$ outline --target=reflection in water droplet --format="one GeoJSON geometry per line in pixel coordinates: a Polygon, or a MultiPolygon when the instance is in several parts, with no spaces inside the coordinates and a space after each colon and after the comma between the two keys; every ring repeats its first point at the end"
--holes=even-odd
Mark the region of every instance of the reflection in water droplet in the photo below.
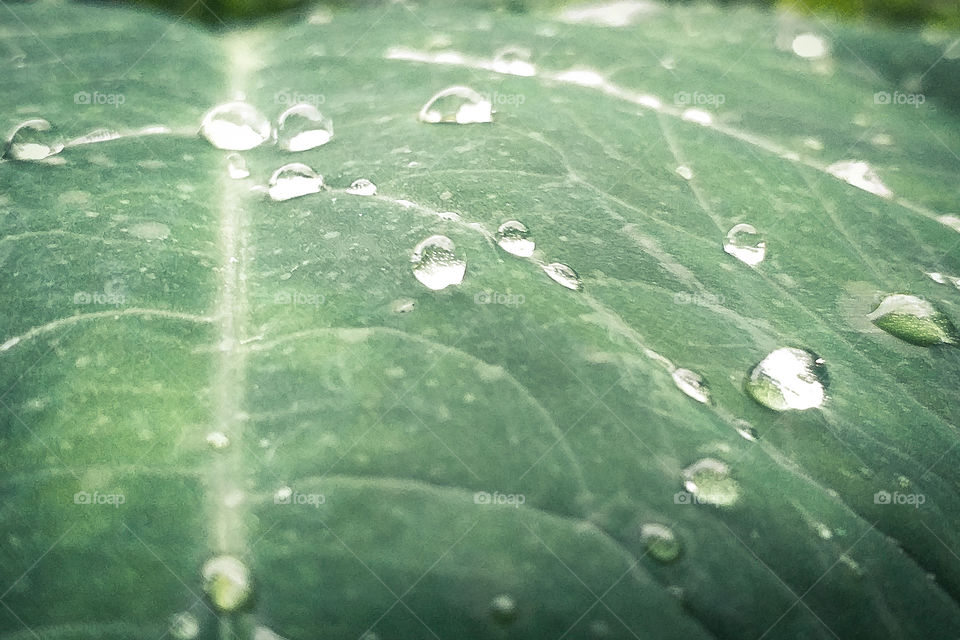
{"type": "Polygon", "coordinates": [[[287,151],[296,152],[312,149],[325,144],[333,138],[333,121],[323,115],[314,105],[303,103],[293,106],[282,113],[278,119],[277,134],[277,140],[279,147],[287,151]]]}
{"type": "Polygon", "coordinates": [[[2,158],[25,161],[37,161],[59,153],[63,150],[64,146],[59,137],[52,133],[52,127],[48,121],[40,118],[25,121],[19,124],[8,136],[2,158]]]}
{"type": "Polygon", "coordinates": [[[545,273],[556,282],[569,289],[577,291],[582,290],[583,284],[578,274],[570,267],[561,263],[552,263],[542,266],[545,273]]]}
{"type": "Polygon", "coordinates": [[[454,242],[447,237],[440,235],[435,235],[427,238],[416,246],[411,257],[414,276],[423,284],[431,290],[441,290],[449,286],[459,285],[464,278],[466,267],[466,261],[456,255],[454,242]]]}
{"type": "Polygon", "coordinates": [[[641,526],[640,532],[641,540],[650,556],[659,561],[666,563],[674,561],[679,557],[681,550],[681,544],[673,530],[665,525],[654,523],[648,523],[641,526]]]}
{"type": "Polygon", "coordinates": [[[269,181],[268,195],[275,201],[283,201],[310,194],[318,193],[323,186],[323,177],[304,164],[300,163],[290,163],[277,169],[272,175],[269,181]]]}
{"type": "Polygon", "coordinates": [[[518,221],[512,220],[504,223],[498,228],[496,235],[496,239],[499,246],[505,251],[513,255],[521,257],[529,257],[533,255],[535,248],[535,243],[530,237],[529,229],[522,223],[518,221]]]}
{"type": "Polygon", "coordinates": [[[859,161],[841,161],[827,167],[827,171],[831,174],[858,188],[885,198],[891,198],[893,193],[880,179],[876,173],[867,162],[859,161]]]}
{"type": "Polygon", "coordinates": [[[203,589],[217,609],[224,612],[233,612],[247,604],[252,593],[252,583],[248,567],[240,560],[232,556],[222,555],[210,559],[203,566],[201,573],[203,581],[203,589]]]}
{"type": "Polygon", "coordinates": [[[495,621],[503,625],[507,625],[512,623],[517,619],[518,613],[518,609],[515,601],[510,595],[502,594],[493,598],[489,607],[491,615],[495,621]]]}
{"type": "Polygon", "coordinates": [[[494,71],[500,73],[521,76],[532,76],[536,75],[536,67],[530,62],[531,54],[530,50],[522,47],[513,46],[509,46],[501,49],[495,54],[492,66],[494,71]]]}
{"type": "Polygon", "coordinates": [[[222,432],[217,431],[207,434],[206,441],[213,449],[223,449],[230,445],[230,439],[222,432]]]}
{"type": "Polygon", "coordinates": [[[192,640],[198,635],[200,628],[199,622],[196,617],[190,611],[185,611],[174,614],[170,619],[170,623],[168,629],[170,636],[177,640],[192,640]]]}
{"type": "Polygon", "coordinates": [[[903,294],[895,294],[885,298],[874,311],[867,316],[875,325],[894,336],[914,345],[929,346],[940,344],[960,344],[960,334],[950,318],[926,300],[915,296],[903,294]]]}
{"type": "Polygon", "coordinates": [[[677,387],[684,393],[695,400],[701,403],[709,403],[710,399],[708,386],[702,376],[688,369],[679,368],[672,371],[672,377],[677,387]]]}
{"type": "Polygon", "coordinates": [[[346,193],[353,195],[364,196],[372,196],[377,194],[377,186],[369,180],[364,178],[355,180],[346,190],[346,193]]]}
{"type": "Polygon", "coordinates": [[[826,42],[819,36],[809,33],[805,33],[795,37],[792,43],[792,49],[795,54],[800,57],[810,59],[815,59],[824,57],[827,53],[828,49],[826,42]]]}
{"type": "Polygon", "coordinates": [[[690,167],[683,165],[676,167],[676,173],[682,177],[687,180],[691,180],[693,176],[693,173],[690,167]]]}
{"type": "Polygon", "coordinates": [[[696,498],[696,502],[720,506],[727,506],[735,504],[739,497],[740,489],[739,485],[730,475],[729,467],[721,461],[711,458],[704,458],[683,470],[684,485],[685,489],[696,498]]]}
{"type": "Polygon", "coordinates": [[[271,125],[268,119],[250,104],[238,101],[221,104],[208,111],[202,121],[200,132],[212,145],[220,149],[239,151],[248,150],[258,146],[270,138],[271,132],[271,125]]]}
{"type": "Polygon", "coordinates": [[[700,109],[692,108],[684,110],[681,116],[683,120],[706,126],[712,124],[713,118],[710,113],[700,109]]]}
{"type": "Polygon", "coordinates": [[[422,122],[431,123],[454,123],[459,124],[488,123],[492,122],[492,104],[489,100],[471,88],[462,86],[453,86],[439,92],[429,99],[419,113],[419,118],[422,122]]]}
{"type": "Polygon", "coordinates": [[[243,179],[249,176],[250,174],[245,161],[243,157],[235,153],[227,155],[227,166],[228,174],[231,179],[243,179]]]}
{"type": "Polygon", "coordinates": [[[826,399],[826,388],[828,381],[824,360],[813,353],[803,349],[786,347],[775,350],[769,354],[751,370],[746,386],[746,390],[752,398],[762,405],[777,411],[794,410],[804,410],[821,406],[826,399]]]}
{"type": "Polygon", "coordinates": [[[727,233],[723,246],[724,251],[750,266],[754,266],[765,260],[766,243],[761,238],[755,228],[749,224],[742,223],[734,226],[727,233]]]}

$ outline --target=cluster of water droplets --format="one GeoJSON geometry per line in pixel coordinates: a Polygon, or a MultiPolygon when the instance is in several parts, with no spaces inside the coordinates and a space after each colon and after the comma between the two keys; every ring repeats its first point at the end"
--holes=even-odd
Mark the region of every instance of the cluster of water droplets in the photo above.
{"type": "Polygon", "coordinates": [[[295,104],[280,114],[275,129],[267,117],[251,104],[243,101],[232,101],[216,105],[203,116],[199,133],[216,148],[232,151],[247,151],[273,139],[282,150],[293,152],[305,151],[327,144],[333,137],[333,125],[331,120],[323,115],[314,105],[306,103],[295,104]]]}

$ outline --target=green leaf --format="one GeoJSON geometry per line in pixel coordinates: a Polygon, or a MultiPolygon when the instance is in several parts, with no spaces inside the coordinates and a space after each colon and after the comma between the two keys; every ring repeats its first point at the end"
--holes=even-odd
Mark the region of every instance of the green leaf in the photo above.
{"type": "Polygon", "coordinates": [[[396,638],[942,638],[960,629],[960,465],[957,349],[908,345],[867,318],[885,296],[900,292],[927,300],[955,325],[960,317],[959,292],[925,274],[960,275],[958,126],[917,80],[951,41],[858,29],[754,11],[619,4],[628,14],[515,15],[399,3],[212,35],[167,19],[121,10],[45,2],[5,6],[0,35],[7,53],[0,103],[7,128],[42,117],[53,127],[21,134],[54,147],[104,127],[112,132],[41,160],[0,162],[0,297],[7,312],[0,317],[0,528],[0,634],[4,639],[173,637],[396,638]],[[227,155],[196,134],[205,111],[240,94],[272,120],[294,100],[312,102],[335,123],[332,142],[297,154],[266,144],[242,153],[251,177],[230,179],[227,155]],[[758,404],[744,391],[751,368],[780,346],[808,350],[821,358],[830,380],[822,407],[774,412],[758,404]],[[429,125],[416,118],[430,96],[451,85],[469,85],[495,104],[493,124],[429,125]],[[431,292],[413,275],[412,249],[433,234],[448,236],[468,263],[462,284],[431,292]],[[254,188],[287,162],[303,162],[323,175],[327,190],[277,203],[254,188]],[[751,267],[722,249],[729,229],[752,224],[765,243],[765,259],[751,267]],[[921,52],[906,85],[892,84],[867,63],[897,50],[921,52]],[[537,253],[524,259],[496,247],[494,232],[512,218],[529,228],[537,253]],[[507,45],[531,49],[535,75],[500,74],[492,56],[507,45]],[[825,56],[807,60],[790,50],[796,36],[809,32],[827,42],[825,56]],[[584,289],[562,287],[540,268],[556,262],[576,270],[584,289]],[[362,197],[344,191],[358,177],[375,182],[379,195],[362,197]]]}

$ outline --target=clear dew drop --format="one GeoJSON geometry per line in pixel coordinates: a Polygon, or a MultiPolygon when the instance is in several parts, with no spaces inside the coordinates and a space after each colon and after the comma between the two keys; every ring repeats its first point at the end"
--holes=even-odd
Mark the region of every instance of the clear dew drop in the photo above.
{"type": "Polygon", "coordinates": [[[250,174],[245,161],[243,157],[236,153],[232,153],[227,156],[227,166],[228,176],[232,179],[242,179],[247,178],[250,174]]]}
{"type": "Polygon", "coordinates": [[[235,557],[227,555],[221,555],[210,559],[203,566],[201,572],[204,590],[210,600],[217,609],[223,612],[232,612],[238,610],[248,603],[252,594],[252,581],[248,567],[240,560],[235,557]]]}
{"type": "Polygon", "coordinates": [[[352,182],[350,186],[346,189],[346,193],[359,196],[374,196],[377,192],[377,188],[375,184],[369,180],[364,178],[360,178],[352,182]]]}
{"type": "Polygon", "coordinates": [[[734,426],[738,434],[745,439],[749,441],[754,442],[759,439],[759,432],[747,422],[743,420],[735,420],[734,426]]]}
{"type": "Polygon", "coordinates": [[[747,265],[755,266],[765,259],[766,249],[766,243],[761,238],[756,229],[751,224],[741,223],[731,228],[726,235],[723,247],[724,251],[747,265]]]}
{"type": "Polygon", "coordinates": [[[731,477],[728,465],[721,461],[711,458],[703,458],[683,470],[684,488],[695,497],[697,502],[720,506],[729,506],[735,504],[739,498],[740,490],[739,484],[731,477]]]}
{"type": "Polygon", "coordinates": [[[809,33],[805,33],[796,36],[793,40],[791,47],[794,53],[798,56],[807,59],[818,59],[824,57],[828,52],[828,47],[826,41],[819,36],[809,33]]]}
{"type": "Polygon", "coordinates": [[[676,168],[675,172],[679,175],[686,180],[691,180],[693,177],[693,173],[691,168],[685,165],[681,165],[676,168]]]}
{"type": "Polygon", "coordinates": [[[277,169],[271,176],[269,181],[268,194],[273,201],[283,201],[306,195],[318,193],[323,188],[323,178],[307,165],[300,163],[289,163],[277,169]]]}
{"type": "Polygon", "coordinates": [[[488,123],[492,122],[492,102],[470,87],[460,86],[453,86],[439,92],[429,99],[419,113],[419,118],[422,122],[431,123],[448,123],[461,124],[488,123]]]}
{"type": "Polygon", "coordinates": [[[535,242],[531,239],[529,229],[522,223],[516,220],[512,220],[502,223],[496,233],[496,240],[498,245],[505,251],[513,255],[521,257],[529,257],[533,255],[535,248],[535,242]]]}
{"type": "Polygon", "coordinates": [[[217,450],[224,449],[230,445],[230,441],[227,435],[219,431],[209,433],[206,437],[206,441],[208,445],[217,450]]]}
{"type": "Polygon", "coordinates": [[[564,264],[555,262],[548,264],[542,266],[545,273],[553,280],[559,284],[567,288],[575,291],[579,291],[583,289],[583,284],[581,279],[577,273],[570,267],[564,264]]]}
{"type": "Polygon", "coordinates": [[[686,121],[705,126],[710,126],[713,122],[713,117],[709,112],[695,108],[686,109],[681,115],[681,118],[686,121]]]}
{"type": "Polygon", "coordinates": [[[841,161],[827,167],[827,171],[832,175],[845,181],[855,187],[884,198],[893,198],[893,193],[881,180],[878,175],[866,161],[841,161]]]}
{"type": "Polygon", "coordinates": [[[641,525],[640,534],[641,541],[649,555],[659,562],[668,563],[677,559],[681,553],[682,547],[679,539],[671,528],[665,525],[657,523],[649,523],[641,525]]]}
{"type": "Polygon", "coordinates": [[[225,150],[242,151],[255,148],[270,138],[272,131],[270,121],[254,107],[247,103],[238,101],[221,104],[208,111],[202,120],[200,132],[214,147],[225,150]]]}
{"type": "Polygon", "coordinates": [[[672,378],[678,389],[691,398],[698,402],[706,404],[710,402],[709,388],[704,378],[697,373],[687,369],[679,368],[672,372],[672,378]]]}
{"type": "Polygon", "coordinates": [[[3,155],[4,159],[27,161],[38,161],[60,153],[64,147],[62,141],[53,133],[51,124],[46,120],[38,118],[25,121],[16,126],[7,139],[3,155]]]}
{"type": "Polygon", "coordinates": [[[828,381],[824,360],[812,352],[802,349],[790,347],[785,347],[774,350],[752,369],[746,383],[746,389],[750,396],[761,405],[777,411],[796,410],[804,410],[820,407],[826,399],[826,389],[828,381]]]}
{"type": "Polygon", "coordinates": [[[515,601],[509,594],[501,594],[494,597],[491,601],[489,608],[491,616],[498,624],[507,625],[513,623],[518,617],[518,609],[515,601]]]}
{"type": "Polygon", "coordinates": [[[939,344],[960,344],[960,333],[949,318],[925,299],[905,294],[895,294],[886,297],[873,312],[867,316],[875,325],[892,335],[917,346],[931,346],[939,344]]]}
{"type": "Polygon", "coordinates": [[[492,67],[495,72],[512,75],[529,77],[536,75],[536,67],[530,62],[531,54],[530,50],[519,46],[508,46],[501,49],[496,52],[493,60],[492,67]]]}
{"type": "Polygon", "coordinates": [[[195,615],[188,611],[184,611],[175,614],[171,616],[168,630],[169,635],[176,640],[192,640],[199,634],[200,628],[199,622],[195,615]]]}
{"type": "Polygon", "coordinates": [[[441,235],[435,235],[427,238],[418,244],[412,253],[413,273],[417,280],[431,290],[441,290],[449,286],[455,286],[460,284],[464,277],[466,269],[466,261],[456,255],[454,242],[449,238],[441,235]]]}
{"type": "Polygon", "coordinates": [[[287,151],[296,152],[309,150],[324,145],[333,138],[333,125],[332,120],[322,114],[314,105],[302,103],[290,107],[279,116],[277,130],[277,140],[279,147],[287,151]]]}

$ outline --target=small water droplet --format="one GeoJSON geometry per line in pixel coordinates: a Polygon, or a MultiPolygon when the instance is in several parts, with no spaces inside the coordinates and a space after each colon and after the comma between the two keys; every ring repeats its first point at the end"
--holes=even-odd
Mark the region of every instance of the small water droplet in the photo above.
{"type": "Polygon", "coordinates": [[[175,614],[171,616],[168,631],[171,636],[177,640],[193,640],[199,633],[200,629],[200,625],[195,615],[188,611],[184,611],[175,614]]]}
{"type": "Polygon", "coordinates": [[[693,176],[693,173],[690,167],[683,165],[676,167],[676,173],[682,177],[687,180],[691,180],[693,176]]]}
{"type": "Polygon", "coordinates": [[[666,525],[655,523],[649,523],[641,525],[640,532],[640,538],[650,556],[663,563],[668,563],[677,559],[681,552],[681,545],[680,541],[672,529],[666,525]]]}
{"type": "Polygon", "coordinates": [[[271,125],[269,120],[250,104],[238,101],[225,103],[214,107],[206,113],[201,124],[200,132],[214,147],[225,150],[242,151],[255,148],[270,138],[271,132],[271,125]]]}
{"type": "Polygon", "coordinates": [[[496,235],[496,239],[499,246],[505,251],[513,255],[521,257],[529,257],[533,255],[535,248],[535,243],[530,237],[529,229],[522,223],[516,220],[512,220],[503,223],[498,229],[496,235]]]}
{"type": "Polygon", "coordinates": [[[792,42],[791,48],[797,56],[808,59],[816,59],[824,57],[828,51],[827,43],[819,36],[809,33],[805,33],[796,36],[792,42]]]}
{"type": "Polygon", "coordinates": [[[439,92],[429,99],[419,113],[419,118],[422,122],[431,123],[452,123],[459,124],[488,123],[492,122],[492,102],[471,88],[463,86],[453,86],[439,92]]]}
{"type": "Polygon", "coordinates": [[[686,110],[681,114],[681,118],[686,121],[691,122],[705,126],[711,125],[713,121],[712,115],[708,112],[700,109],[691,108],[686,110]]]}
{"type": "Polygon", "coordinates": [[[930,346],[940,344],[960,344],[960,334],[950,319],[927,300],[912,295],[895,294],[886,297],[873,312],[867,316],[875,325],[890,334],[912,344],[920,346],[930,346]]]}
{"type": "Polygon", "coordinates": [[[38,118],[25,121],[16,126],[8,136],[3,155],[5,159],[28,161],[38,161],[60,153],[65,147],[58,136],[53,133],[51,124],[46,120],[38,118]]]}
{"type": "Polygon", "coordinates": [[[360,178],[352,182],[352,184],[346,189],[346,193],[353,195],[364,196],[372,196],[377,194],[377,186],[369,180],[364,178],[360,178]]]}
{"type": "Polygon", "coordinates": [[[731,477],[729,468],[724,462],[711,458],[705,458],[700,460],[683,470],[684,486],[686,490],[696,498],[697,502],[720,506],[730,506],[738,501],[740,490],[739,484],[731,477]]]}
{"type": "Polygon", "coordinates": [[[227,156],[227,166],[228,174],[231,179],[242,179],[247,178],[250,174],[245,161],[243,157],[236,153],[232,153],[227,156]]]}
{"type": "Polygon", "coordinates": [[[440,235],[435,235],[427,238],[416,246],[411,257],[414,276],[424,285],[432,290],[441,290],[449,286],[459,285],[463,280],[466,269],[466,261],[456,255],[454,242],[447,237],[440,235]]]}
{"type": "Polygon", "coordinates": [[[777,411],[794,410],[804,410],[821,406],[826,399],[826,388],[828,381],[824,360],[808,350],[789,347],[775,349],[751,370],[746,386],[746,390],[752,398],[762,405],[777,411]]]}
{"type": "Polygon", "coordinates": [[[544,272],[554,281],[569,289],[576,291],[582,290],[583,286],[582,280],[576,272],[570,267],[564,264],[555,262],[542,266],[544,272]]]}
{"type": "Polygon", "coordinates": [[[701,403],[709,403],[710,399],[708,386],[702,376],[688,369],[679,368],[672,371],[672,377],[674,382],[679,389],[688,396],[701,403]]]}
{"type": "Polygon", "coordinates": [[[761,238],[756,229],[750,224],[742,223],[734,226],[727,232],[723,247],[724,251],[750,266],[754,266],[765,260],[766,244],[761,238]]]}
{"type": "Polygon", "coordinates": [[[855,187],[885,198],[893,198],[893,193],[880,179],[878,175],[867,162],[859,161],[841,161],[827,167],[827,171],[832,175],[845,181],[855,187]]]}
{"type": "Polygon", "coordinates": [[[287,502],[291,498],[293,491],[291,487],[287,486],[282,486],[275,491],[274,496],[274,502],[278,504],[282,504],[287,502]]]}
{"type": "Polygon", "coordinates": [[[240,560],[230,555],[221,555],[210,559],[203,566],[201,572],[204,591],[218,610],[225,612],[232,612],[238,610],[249,602],[252,591],[252,583],[249,568],[240,560]]]}
{"type": "Polygon", "coordinates": [[[230,439],[222,432],[217,431],[207,434],[206,441],[213,449],[223,449],[230,445],[230,439]]]}
{"type": "Polygon", "coordinates": [[[759,434],[756,429],[744,420],[735,420],[734,426],[738,434],[745,439],[752,442],[759,440],[759,434]]]}
{"type": "Polygon", "coordinates": [[[503,625],[508,625],[514,622],[518,616],[518,610],[515,600],[509,595],[505,594],[501,594],[494,597],[491,602],[489,607],[491,615],[495,621],[503,625]]]}
{"type": "Polygon", "coordinates": [[[530,50],[522,47],[514,46],[507,46],[496,52],[492,66],[494,71],[500,73],[527,77],[536,75],[536,67],[530,62],[531,54],[530,50]]]}
{"type": "Polygon", "coordinates": [[[394,301],[391,305],[391,310],[396,313],[404,314],[412,312],[416,308],[416,303],[414,300],[407,298],[403,298],[394,301]]]}
{"type": "Polygon", "coordinates": [[[333,138],[333,125],[332,120],[326,117],[313,105],[306,103],[301,103],[290,107],[279,116],[277,130],[277,141],[281,149],[293,152],[309,150],[325,144],[333,138]]]}
{"type": "Polygon", "coordinates": [[[275,201],[283,201],[306,195],[318,193],[323,188],[323,177],[304,164],[300,163],[289,163],[277,169],[272,175],[269,181],[268,195],[275,201]]]}

